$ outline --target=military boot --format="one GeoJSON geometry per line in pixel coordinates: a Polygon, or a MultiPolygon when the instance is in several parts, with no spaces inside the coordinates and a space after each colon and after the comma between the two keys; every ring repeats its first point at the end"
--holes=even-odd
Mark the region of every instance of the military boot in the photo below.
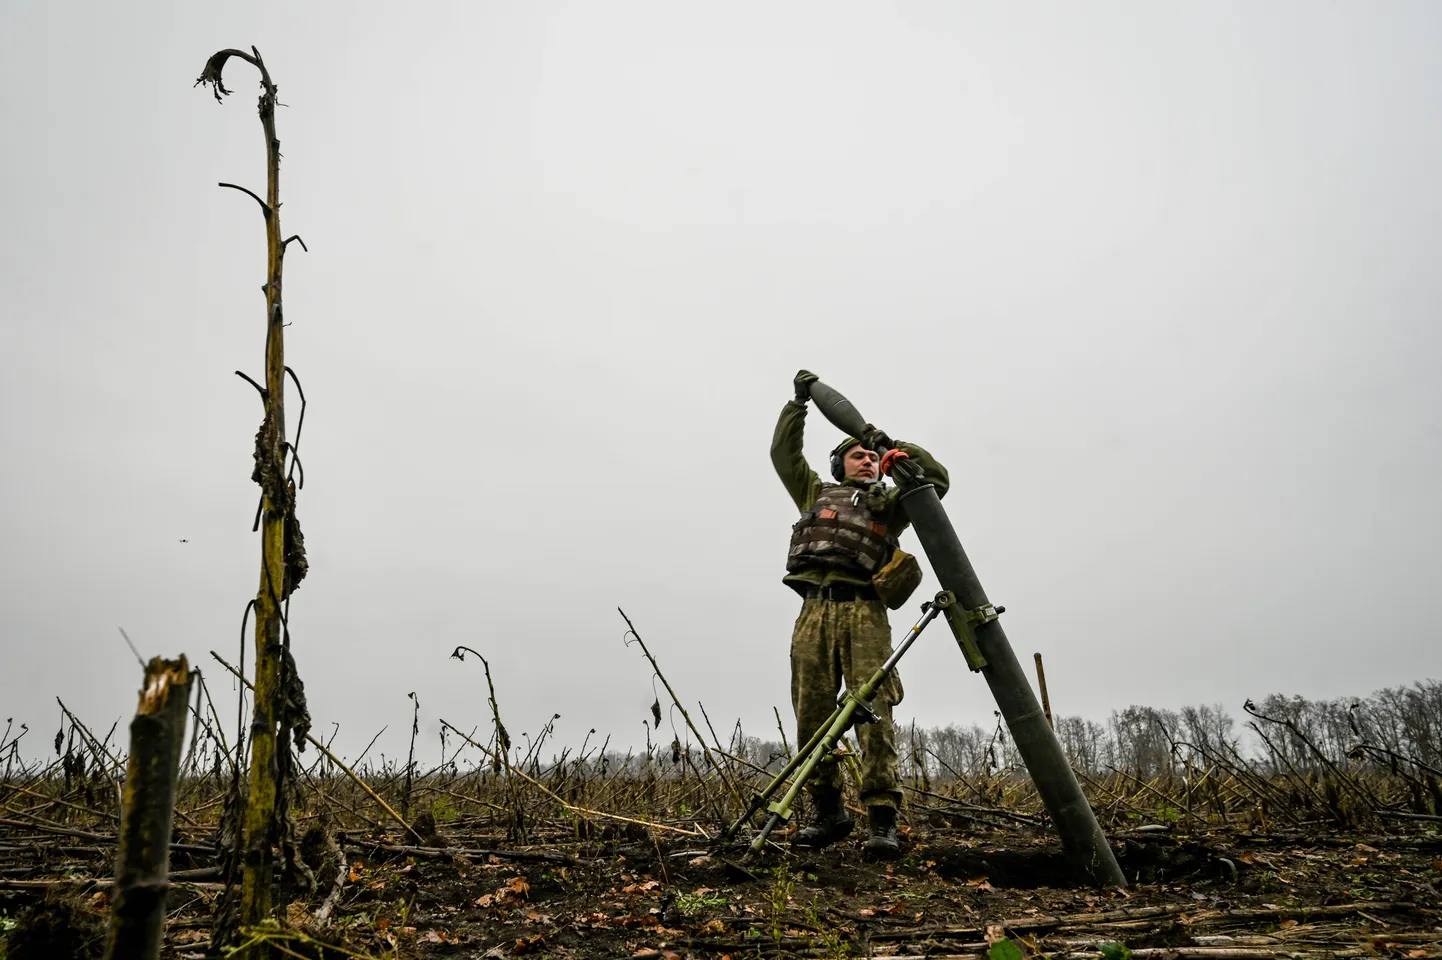
{"type": "Polygon", "coordinates": [[[812,794],[812,815],[810,825],[798,831],[792,841],[794,845],[811,848],[821,848],[846,838],[851,833],[853,824],[845,809],[841,791],[835,788],[817,788],[812,794]]]}
{"type": "Polygon", "coordinates": [[[867,807],[867,812],[871,835],[864,843],[863,850],[865,854],[881,859],[896,859],[901,853],[897,830],[897,811],[894,807],[881,805],[867,807]]]}

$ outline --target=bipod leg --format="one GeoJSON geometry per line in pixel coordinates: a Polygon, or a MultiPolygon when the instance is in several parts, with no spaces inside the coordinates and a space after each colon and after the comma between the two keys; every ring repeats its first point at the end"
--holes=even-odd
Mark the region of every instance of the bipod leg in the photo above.
{"type": "Polygon", "coordinates": [[[796,799],[822,763],[826,762],[843,735],[855,724],[876,721],[870,705],[877,690],[925,628],[943,609],[935,601],[928,601],[922,605],[923,614],[891,655],[858,690],[844,692],[830,718],[817,729],[804,747],[798,750],[786,767],[760,793],[755,794],[746,812],[723,833],[722,842],[729,842],[754,813],[765,807],[772,814],[750,845],[749,855],[759,854],[769,834],[780,824],[789,820],[796,799]],[[793,780],[779,801],[767,803],[785,783],[789,776],[793,780]]]}
{"type": "Polygon", "coordinates": [[[778,801],[771,803],[767,808],[771,814],[763,830],[751,843],[748,855],[758,854],[764,846],[767,836],[781,822],[789,821],[793,805],[800,792],[813,776],[818,767],[823,763],[852,723],[858,709],[869,709],[848,691],[829,722],[821,727],[817,735],[812,738],[812,747],[808,752],[799,756],[801,763],[787,790],[778,801]]]}
{"type": "Polygon", "coordinates": [[[781,823],[783,817],[778,813],[772,813],[750,845],[747,855],[755,855],[759,854],[772,831],[781,823]]]}
{"type": "Polygon", "coordinates": [[[923,614],[908,632],[907,636],[897,648],[857,692],[857,698],[869,704],[878,689],[926,627],[942,610],[941,599],[946,595],[944,591],[938,594],[936,598],[921,605],[923,614]]]}
{"type": "Polygon", "coordinates": [[[747,823],[754,814],[766,807],[768,802],[809,755],[825,735],[829,725],[829,721],[817,730],[804,746],[800,747],[779,773],[775,775],[765,788],[758,793],[754,793],[746,811],[723,832],[720,839],[723,844],[731,841],[743,825],[747,823]]]}

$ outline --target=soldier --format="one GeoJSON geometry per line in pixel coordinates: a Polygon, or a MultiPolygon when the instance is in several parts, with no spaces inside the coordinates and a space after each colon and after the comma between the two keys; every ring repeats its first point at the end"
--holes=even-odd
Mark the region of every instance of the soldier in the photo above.
{"type": "MultiPolygon", "coordinates": [[[[818,378],[803,369],[794,379],[795,399],[786,403],[775,429],[771,449],[772,464],[802,515],[793,529],[784,582],[804,598],[791,644],[791,685],[798,743],[805,743],[833,713],[843,680],[850,689],[862,685],[891,653],[891,633],[886,607],[899,608],[921,579],[916,559],[898,549],[898,537],[909,524],[896,487],[881,482],[879,457],[856,437],[847,437],[830,455],[831,482],[823,482],[803,458],[803,433],[811,382],[818,378]]],[[[857,726],[862,774],[860,801],[866,807],[871,835],[863,847],[871,855],[892,859],[900,854],[896,823],[901,797],[892,709],[904,697],[900,679],[894,671],[872,701],[878,722],[857,726]]],[[[820,848],[849,836],[853,824],[843,804],[839,766],[822,766],[811,783],[812,821],[793,838],[797,845],[820,848]]],[[[878,432],[863,439],[892,447],[919,466],[940,497],[948,490],[948,472],[919,446],[890,440],[878,432]]]]}

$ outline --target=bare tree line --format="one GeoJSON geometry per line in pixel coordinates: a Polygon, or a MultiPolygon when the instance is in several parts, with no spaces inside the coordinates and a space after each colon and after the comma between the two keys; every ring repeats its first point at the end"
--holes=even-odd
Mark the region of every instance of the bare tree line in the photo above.
{"type": "MultiPolygon", "coordinates": [[[[1092,776],[1121,772],[1146,780],[1182,775],[1223,760],[1267,776],[1323,770],[1329,764],[1353,770],[1427,772],[1442,769],[1442,681],[1430,679],[1382,689],[1364,698],[1308,699],[1297,695],[1271,694],[1258,702],[1246,701],[1242,723],[1221,704],[1187,706],[1177,710],[1131,705],[1115,711],[1103,722],[1078,716],[1055,716],[1056,733],[1075,770],[1092,776]]],[[[677,776],[700,763],[699,747],[688,737],[647,727],[647,746],[622,752],[592,732],[578,749],[545,750],[555,739],[554,716],[534,739],[522,733],[512,763],[536,776],[569,770],[603,775],[677,776]]],[[[899,733],[903,775],[940,781],[1026,774],[1014,744],[1000,721],[991,727],[953,724],[928,728],[903,725],[899,733]]],[[[749,735],[737,724],[720,744],[729,758],[761,770],[778,770],[790,753],[792,743],[749,735]]],[[[192,776],[210,766],[217,777],[230,757],[216,726],[201,724],[184,772],[192,776]]],[[[403,777],[408,766],[397,758],[366,759],[364,751],[355,766],[356,772],[383,780],[403,777]]],[[[441,764],[412,767],[414,777],[456,766],[455,746],[443,739],[441,764]]],[[[63,775],[85,781],[84,756],[65,749],[63,775]]],[[[332,773],[323,757],[310,772],[332,773]]],[[[10,765],[19,758],[7,749],[10,765]]],[[[4,745],[13,750],[13,735],[4,745]]]]}
{"type": "MultiPolygon", "coordinates": [[[[1244,705],[1245,720],[1241,723],[1221,704],[1187,706],[1175,711],[1132,704],[1112,712],[1105,722],[1078,716],[1054,717],[1056,733],[1074,769],[1093,776],[1121,771],[1144,780],[1183,775],[1223,760],[1267,776],[1324,770],[1328,763],[1349,769],[1396,769],[1400,764],[1415,773],[1442,767],[1442,681],[1429,679],[1407,686],[1387,687],[1364,698],[1311,699],[1275,693],[1244,705]]],[[[944,781],[959,778],[987,778],[1007,773],[1026,774],[1014,745],[1003,725],[987,728],[975,724],[925,728],[907,727],[900,731],[903,771],[908,776],[944,781]]],[[[782,742],[746,736],[733,745],[739,757],[766,768],[777,767],[787,751],[782,742]]],[[[629,759],[644,768],[645,757],[629,759]]]]}

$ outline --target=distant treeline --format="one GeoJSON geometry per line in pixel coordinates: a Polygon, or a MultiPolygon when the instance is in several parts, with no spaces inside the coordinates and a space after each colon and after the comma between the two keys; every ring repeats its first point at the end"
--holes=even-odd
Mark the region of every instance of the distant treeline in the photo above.
{"type": "MultiPolygon", "coordinates": [[[[1246,701],[1240,720],[1220,704],[1185,707],[1176,711],[1134,705],[1113,712],[1105,723],[1071,715],[1053,718],[1058,737],[1075,769],[1096,776],[1121,771],[1147,781],[1211,766],[1243,767],[1268,776],[1307,772],[1333,765],[1346,769],[1406,767],[1410,771],[1442,776],[1442,681],[1428,679],[1407,687],[1388,687],[1363,698],[1320,700],[1274,693],[1257,702],[1246,701]]],[[[1025,771],[1013,742],[999,718],[997,724],[923,728],[899,722],[898,736],[903,775],[943,781],[958,778],[987,778],[1025,771]]],[[[671,743],[657,743],[649,751],[586,757],[581,764],[603,773],[668,774],[700,764],[699,747],[682,742],[676,750],[671,743]]],[[[723,749],[732,756],[769,771],[778,770],[795,744],[745,735],[738,729],[723,749]]]]}

